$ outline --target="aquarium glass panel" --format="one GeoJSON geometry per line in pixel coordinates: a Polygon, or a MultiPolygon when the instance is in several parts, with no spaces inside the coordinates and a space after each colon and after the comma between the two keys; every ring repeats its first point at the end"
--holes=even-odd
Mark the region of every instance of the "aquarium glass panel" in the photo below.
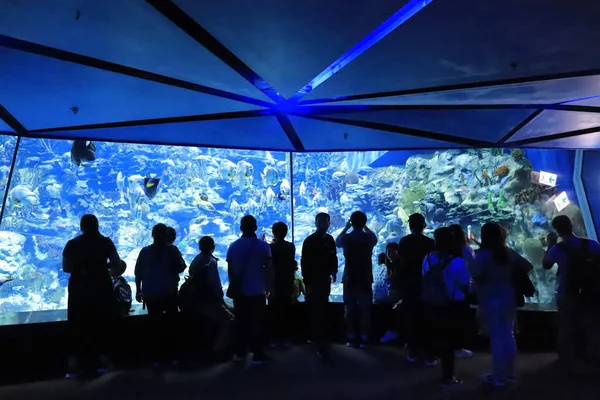
{"type": "MultiPolygon", "coordinates": [[[[140,248],[151,243],[151,227],[161,221],[177,230],[177,246],[188,264],[198,252],[198,239],[204,235],[210,235],[215,239],[221,277],[224,287],[228,286],[225,257],[228,245],[239,237],[239,221],[245,213],[256,215],[259,225],[259,234],[266,233],[268,241],[272,224],[277,221],[291,222],[289,153],[95,142],[33,139],[22,138],[19,150],[5,215],[0,228],[0,274],[15,279],[0,288],[0,323],[22,323],[66,319],[68,275],[61,271],[62,251],[67,241],[79,234],[79,219],[83,214],[92,213],[98,216],[102,233],[113,240],[122,259],[127,262],[126,277],[135,293],[134,268],[140,248]]],[[[10,138],[2,138],[0,149],[8,154],[0,160],[10,160],[10,138]]],[[[0,177],[5,178],[8,165],[3,163],[0,177]]]]}
{"type": "MultiPolygon", "coordinates": [[[[566,214],[574,220],[577,234],[586,235],[573,184],[574,151],[560,150],[535,150],[469,149],[470,150],[319,153],[295,153],[293,157],[294,207],[294,235],[298,258],[301,253],[302,242],[314,229],[315,214],[327,211],[331,217],[331,234],[336,238],[353,211],[362,210],[369,218],[368,226],[377,234],[379,242],[373,254],[375,300],[385,300],[385,267],[377,265],[377,255],[384,250],[386,243],[398,240],[408,233],[408,215],[418,212],[425,214],[428,226],[425,234],[432,236],[435,228],[457,223],[479,239],[482,224],[488,221],[498,222],[507,230],[508,244],[535,265],[532,275],[539,293],[529,301],[536,307],[553,308],[556,270],[544,271],[541,262],[546,246],[545,239],[551,228],[550,221],[555,215],[566,214]]],[[[332,288],[331,301],[342,301],[342,289],[341,280],[344,264],[342,252],[338,251],[340,271],[332,288]]]]}
{"type": "MultiPolygon", "coordinates": [[[[10,164],[11,164],[15,148],[17,138],[13,136],[5,135],[0,135],[0,202],[1,202],[4,197],[8,181],[8,178],[10,170],[10,164]]],[[[0,247],[0,259],[3,259],[4,253],[3,255],[2,250],[0,247]]],[[[0,274],[4,273],[3,269],[0,267],[0,274]]],[[[4,278],[0,275],[0,281],[4,278]]],[[[0,208],[2,206],[0,203],[0,208]]]]}

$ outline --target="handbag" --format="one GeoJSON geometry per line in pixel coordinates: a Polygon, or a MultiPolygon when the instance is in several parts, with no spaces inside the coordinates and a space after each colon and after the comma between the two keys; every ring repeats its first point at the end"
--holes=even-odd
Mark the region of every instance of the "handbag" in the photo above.
{"type": "Polygon", "coordinates": [[[517,306],[522,308],[525,304],[525,297],[533,297],[536,290],[534,285],[529,277],[528,273],[524,269],[517,266],[514,271],[513,279],[516,291],[517,301],[517,306]]]}
{"type": "Polygon", "coordinates": [[[255,239],[246,251],[242,260],[242,268],[239,274],[231,274],[229,278],[229,285],[226,292],[226,296],[231,299],[236,299],[243,295],[242,288],[243,282],[246,274],[247,266],[247,261],[249,257],[252,252],[257,239],[255,239]]]}

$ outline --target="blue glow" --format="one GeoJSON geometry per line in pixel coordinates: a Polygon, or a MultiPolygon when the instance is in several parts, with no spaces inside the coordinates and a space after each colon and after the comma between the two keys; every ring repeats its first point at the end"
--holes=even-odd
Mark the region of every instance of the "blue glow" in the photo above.
{"type": "Polygon", "coordinates": [[[562,102],[559,104],[566,104],[571,103],[584,101],[597,98],[600,98],[600,95],[595,95],[593,96],[589,96],[575,99],[562,102]]]}
{"type": "Polygon", "coordinates": [[[297,101],[304,96],[319,86],[363,53],[398,27],[416,14],[434,0],[411,0],[404,6],[384,22],[346,53],[339,58],[290,98],[290,101],[297,101]]]}

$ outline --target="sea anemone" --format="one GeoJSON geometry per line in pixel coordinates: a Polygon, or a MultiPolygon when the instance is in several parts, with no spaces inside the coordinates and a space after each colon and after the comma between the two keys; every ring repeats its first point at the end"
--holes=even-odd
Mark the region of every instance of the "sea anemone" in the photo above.
{"type": "Polygon", "coordinates": [[[523,150],[519,149],[514,149],[511,151],[511,155],[515,161],[519,162],[525,159],[525,153],[523,150]]]}
{"type": "Polygon", "coordinates": [[[487,170],[483,170],[481,175],[483,180],[488,180],[489,178],[489,174],[487,170]]]}
{"type": "Polygon", "coordinates": [[[496,176],[501,178],[506,176],[509,174],[509,170],[508,166],[504,165],[501,165],[497,167],[494,172],[494,176],[496,176]]]}

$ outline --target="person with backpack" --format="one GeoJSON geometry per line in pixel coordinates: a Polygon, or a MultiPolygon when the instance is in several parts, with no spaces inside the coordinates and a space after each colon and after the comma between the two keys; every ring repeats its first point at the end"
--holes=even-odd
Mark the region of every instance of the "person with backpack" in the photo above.
{"type": "Polygon", "coordinates": [[[119,267],[111,267],[109,271],[112,280],[113,294],[117,303],[117,312],[119,316],[124,316],[128,315],[131,309],[132,301],[132,292],[131,287],[127,281],[122,275],[125,273],[127,266],[125,261],[121,260],[119,267]]]}
{"type": "Polygon", "coordinates": [[[455,344],[461,329],[461,301],[465,301],[465,295],[468,291],[470,278],[465,262],[461,257],[457,257],[456,243],[449,228],[438,228],[434,233],[436,250],[426,256],[422,268],[423,277],[422,281],[421,296],[425,321],[425,327],[424,332],[428,341],[428,348],[439,357],[442,365],[442,384],[448,386],[463,383],[455,374],[455,344]]]}
{"type": "Polygon", "coordinates": [[[317,348],[317,356],[323,360],[328,360],[330,356],[329,351],[329,345],[328,330],[330,323],[327,317],[328,306],[332,283],[336,282],[338,270],[338,262],[335,239],[327,233],[330,226],[330,216],[326,213],[318,213],[315,218],[316,231],[305,239],[302,246],[301,264],[302,274],[306,288],[306,304],[311,327],[311,333],[317,348]]]}
{"type": "Polygon", "coordinates": [[[293,335],[292,326],[292,294],[294,287],[295,275],[297,267],[297,263],[295,257],[296,250],[294,244],[285,240],[288,230],[287,224],[281,222],[277,222],[272,226],[273,241],[270,245],[272,255],[274,275],[274,291],[269,298],[269,305],[272,309],[273,324],[272,324],[274,343],[290,348],[293,335]]]}
{"type": "Polygon", "coordinates": [[[264,338],[266,317],[266,300],[273,291],[273,266],[270,246],[263,240],[258,239],[256,232],[258,228],[256,218],[251,215],[247,215],[242,218],[240,225],[242,236],[230,245],[227,254],[229,285],[226,295],[233,300],[236,318],[236,336],[234,345],[237,362],[243,361],[249,352],[253,353],[252,364],[258,364],[268,363],[270,359],[265,353],[264,348],[266,343],[264,338]]]}
{"type": "Polygon", "coordinates": [[[548,270],[558,263],[557,305],[558,309],[558,349],[560,361],[567,370],[577,373],[585,373],[589,370],[590,364],[600,364],[600,317],[598,311],[600,307],[600,244],[595,240],[580,238],[574,234],[572,221],[566,216],[558,216],[553,219],[552,224],[557,233],[550,233],[547,238],[548,247],[543,260],[543,267],[548,270]]]}
{"type": "Polygon", "coordinates": [[[168,244],[168,227],[160,222],[154,226],[152,230],[153,244],[142,249],[138,256],[135,268],[136,290],[136,300],[146,304],[153,329],[153,333],[157,334],[152,351],[154,355],[154,368],[164,367],[166,362],[176,363],[174,356],[174,339],[172,332],[178,311],[178,292],[179,274],[186,270],[186,265],[179,250],[176,246],[168,244]]]}
{"type": "Polygon", "coordinates": [[[345,263],[344,273],[342,278],[347,336],[347,347],[365,348],[368,341],[368,336],[370,328],[370,316],[373,299],[373,267],[372,263],[373,249],[377,243],[377,236],[367,227],[367,217],[362,211],[356,211],[351,216],[345,227],[336,239],[337,248],[343,248],[345,263]],[[359,335],[355,334],[357,325],[359,329],[359,335]],[[347,233],[351,227],[353,231],[347,233]]]}
{"type": "MultiPolygon", "coordinates": [[[[378,264],[385,266],[385,270],[380,271],[383,279],[384,276],[385,294],[382,293],[379,303],[387,305],[391,307],[393,313],[397,313],[399,310],[398,306],[402,301],[400,290],[398,286],[399,282],[395,278],[401,274],[401,268],[398,250],[398,243],[394,242],[389,242],[386,246],[386,252],[378,254],[378,264]]],[[[399,336],[399,328],[401,328],[398,323],[399,318],[393,318],[389,325],[390,329],[386,331],[380,340],[382,344],[396,340],[399,336]]],[[[374,297],[375,303],[378,303],[378,296],[376,294],[374,283],[374,297]]]]}
{"type": "Polygon", "coordinates": [[[516,381],[515,374],[515,361],[517,352],[514,331],[517,307],[524,305],[522,295],[533,296],[535,289],[527,276],[534,266],[516,252],[506,246],[505,233],[500,225],[493,223],[487,223],[481,229],[481,246],[470,265],[470,269],[476,289],[480,311],[480,315],[484,330],[490,337],[492,352],[492,372],[484,376],[484,381],[495,386],[502,386],[516,381]],[[527,293],[523,293],[519,283],[519,277],[528,280],[530,289],[527,293]]]}
{"type": "MultiPolygon", "coordinates": [[[[429,356],[424,352],[422,331],[423,319],[421,293],[422,267],[425,256],[434,250],[435,245],[434,240],[424,235],[426,224],[425,217],[420,214],[412,214],[409,218],[409,226],[411,233],[400,240],[398,249],[399,262],[391,284],[399,293],[403,301],[401,306],[404,318],[403,324],[408,348],[406,360],[412,363],[417,362],[419,356],[429,356]]],[[[432,366],[437,365],[434,359],[425,359],[426,364],[432,366]]]]}
{"type": "Polygon", "coordinates": [[[218,259],[214,257],[215,243],[211,237],[205,236],[199,240],[200,254],[196,256],[190,264],[189,273],[189,278],[180,289],[180,302],[185,296],[187,290],[192,292],[187,300],[180,303],[183,312],[186,308],[183,303],[187,302],[192,313],[198,313],[207,317],[216,324],[218,331],[216,339],[213,345],[213,351],[216,358],[220,360],[229,358],[231,361],[231,353],[227,353],[227,348],[230,343],[231,326],[234,319],[233,314],[229,311],[224,302],[224,295],[218,271],[218,259]]]}

